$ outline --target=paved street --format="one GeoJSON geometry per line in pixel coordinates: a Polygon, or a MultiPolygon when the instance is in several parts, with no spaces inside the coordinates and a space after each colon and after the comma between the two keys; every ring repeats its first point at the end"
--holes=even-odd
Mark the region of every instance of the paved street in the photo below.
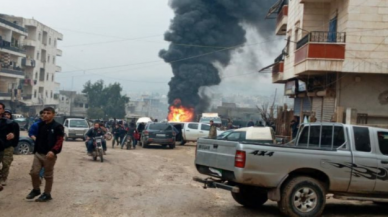
{"type": "MultiPolygon", "coordinates": [[[[193,165],[195,145],[191,144],[184,146],[177,146],[175,150],[157,148],[143,149],[129,150],[109,149],[104,163],[94,162],[85,153],[85,147],[82,141],[65,142],[63,151],[60,155],[55,170],[54,188],[52,193],[54,200],[45,204],[26,201],[25,197],[31,189],[30,178],[28,174],[32,161],[32,156],[16,156],[12,168],[8,185],[0,195],[0,202],[1,216],[21,216],[25,217],[64,216],[70,217],[81,216],[107,216],[111,217],[122,216],[237,216],[280,216],[276,203],[269,202],[260,210],[248,210],[237,204],[227,191],[210,189],[204,190],[201,185],[192,181],[193,175],[198,175],[193,165]]],[[[323,216],[388,216],[388,210],[382,206],[378,206],[368,202],[343,202],[330,199],[323,216]]]]}

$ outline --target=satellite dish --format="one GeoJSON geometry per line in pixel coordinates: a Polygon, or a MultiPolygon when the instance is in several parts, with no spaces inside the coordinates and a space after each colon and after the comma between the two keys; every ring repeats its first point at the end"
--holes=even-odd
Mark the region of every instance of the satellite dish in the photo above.
{"type": "Polygon", "coordinates": [[[379,95],[379,101],[381,105],[388,105],[388,90],[386,91],[385,91],[379,95]]]}

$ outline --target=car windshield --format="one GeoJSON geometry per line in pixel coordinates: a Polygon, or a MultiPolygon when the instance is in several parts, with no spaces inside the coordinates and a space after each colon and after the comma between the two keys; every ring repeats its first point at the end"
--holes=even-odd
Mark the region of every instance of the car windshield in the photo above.
{"type": "Polygon", "coordinates": [[[152,124],[149,126],[149,130],[169,130],[173,129],[171,127],[171,125],[167,124],[152,124]]]}
{"type": "Polygon", "coordinates": [[[209,123],[211,119],[212,120],[215,122],[219,123],[221,122],[221,118],[217,117],[202,117],[200,120],[201,123],[209,123]]]}
{"type": "Polygon", "coordinates": [[[79,128],[89,128],[88,124],[87,124],[86,120],[70,120],[70,127],[79,128]]]}

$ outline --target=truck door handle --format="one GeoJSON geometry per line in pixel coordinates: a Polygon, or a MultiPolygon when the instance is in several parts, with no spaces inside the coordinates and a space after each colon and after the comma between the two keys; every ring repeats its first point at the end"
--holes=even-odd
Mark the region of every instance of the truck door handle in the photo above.
{"type": "Polygon", "coordinates": [[[186,132],[190,132],[190,130],[186,130],[186,132]]]}
{"type": "Polygon", "coordinates": [[[388,161],[381,161],[382,164],[388,164],[388,161]]]}

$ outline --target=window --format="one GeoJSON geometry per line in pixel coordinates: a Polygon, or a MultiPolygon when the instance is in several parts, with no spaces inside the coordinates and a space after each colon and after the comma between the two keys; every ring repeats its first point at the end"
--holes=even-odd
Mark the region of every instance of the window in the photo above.
{"type": "Polygon", "coordinates": [[[208,131],[210,131],[210,125],[206,125],[202,124],[201,126],[201,130],[208,131]]]}
{"type": "Polygon", "coordinates": [[[46,78],[47,82],[49,79],[49,74],[47,73],[46,78]]]}
{"type": "Polygon", "coordinates": [[[51,91],[51,98],[53,98],[53,91],[51,91]]]}
{"type": "Polygon", "coordinates": [[[67,128],[68,126],[68,120],[66,120],[64,124],[67,128]]]}
{"type": "Polygon", "coordinates": [[[40,59],[40,54],[41,53],[37,52],[37,59],[40,59]]]}
{"type": "Polygon", "coordinates": [[[198,127],[198,124],[189,124],[188,127],[190,129],[196,129],[197,131],[198,127]]]}
{"type": "Polygon", "coordinates": [[[54,81],[54,74],[52,74],[52,81],[54,81]]]}
{"type": "Polygon", "coordinates": [[[53,58],[53,64],[55,64],[55,60],[56,60],[54,56],[53,58]]]}
{"type": "Polygon", "coordinates": [[[227,136],[227,140],[232,141],[239,141],[240,139],[240,133],[238,132],[234,132],[232,133],[227,136]]]}
{"type": "Polygon", "coordinates": [[[41,40],[41,33],[39,31],[38,36],[38,40],[41,40]]]}
{"type": "Polygon", "coordinates": [[[48,62],[50,62],[50,55],[48,55],[48,59],[47,57],[48,62]]]}
{"type": "MultiPolygon", "coordinates": [[[[149,125],[149,130],[162,130],[160,131],[172,130],[171,126],[168,124],[153,124],[149,125]]],[[[79,107],[82,107],[82,103],[81,106],[79,107]]]]}
{"type": "Polygon", "coordinates": [[[36,71],[35,76],[36,81],[38,78],[38,73],[36,71]]]}
{"type": "Polygon", "coordinates": [[[383,155],[388,155],[388,132],[378,132],[378,138],[379,146],[380,150],[383,155]]]}
{"type": "Polygon", "coordinates": [[[73,128],[87,128],[89,127],[87,122],[85,121],[87,120],[70,120],[70,127],[73,128]]]}
{"type": "Polygon", "coordinates": [[[356,149],[357,151],[366,152],[370,152],[371,150],[370,137],[369,133],[369,129],[364,127],[353,127],[354,133],[354,137],[356,149]]]}
{"type": "Polygon", "coordinates": [[[56,48],[57,43],[56,45],[57,42],[54,38],[54,45],[56,48]]]}
{"type": "Polygon", "coordinates": [[[34,98],[38,97],[37,96],[37,91],[35,89],[34,94],[34,98]]]}
{"type": "Polygon", "coordinates": [[[49,38],[49,45],[51,45],[51,38],[49,38]]]}
{"type": "Polygon", "coordinates": [[[88,104],[85,104],[85,108],[88,108],[88,104]]]}
{"type": "Polygon", "coordinates": [[[321,125],[323,126],[306,126],[302,129],[298,143],[298,147],[306,147],[326,149],[335,149],[341,146],[346,142],[345,137],[344,128],[341,126],[327,126],[321,125]],[[310,129],[310,138],[309,135],[309,127],[310,129]]]}
{"type": "Polygon", "coordinates": [[[48,98],[48,93],[49,92],[45,91],[46,98],[48,98]]]}

